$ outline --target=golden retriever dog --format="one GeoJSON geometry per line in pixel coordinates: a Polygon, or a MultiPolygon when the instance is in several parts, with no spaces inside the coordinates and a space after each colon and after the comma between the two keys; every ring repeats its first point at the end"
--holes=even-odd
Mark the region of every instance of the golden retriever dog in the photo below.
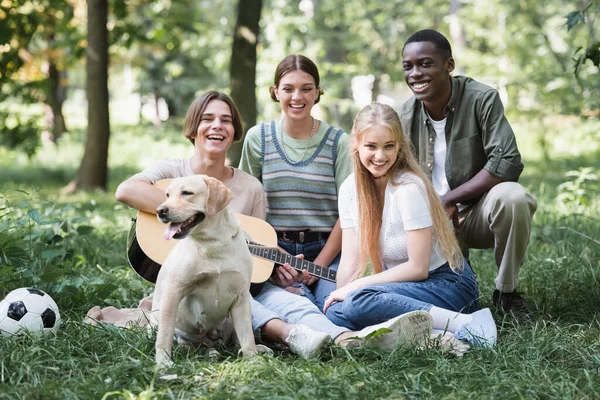
{"type": "Polygon", "coordinates": [[[181,239],[170,252],[158,275],[151,309],[158,310],[158,332],[156,342],[156,362],[159,367],[166,368],[172,365],[171,356],[173,337],[177,328],[178,337],[193,343],[199,343],[198,335],[218,329],[225,320],[230,316],[243,356],[254,356],[257,352],[251,324],[250,282],[252,270],[252,259],[239,223],[227,206],[231,199],[230,190],[218,180],[204,175],[197,175],[174,179],[166,190],[166,201],[157,208],[157,217],[162,223],[169,224],[165,232],[165,239],[181,239]]]}

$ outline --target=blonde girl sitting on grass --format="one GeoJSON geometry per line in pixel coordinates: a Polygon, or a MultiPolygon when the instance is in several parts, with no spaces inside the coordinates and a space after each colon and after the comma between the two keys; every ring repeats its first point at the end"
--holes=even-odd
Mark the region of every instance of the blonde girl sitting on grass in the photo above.
{"type": "Polygon", "coordinates": [[[337,325],[356,330],[386,321],[408,312],[419,310],[427,311],[432,317],[434,331],[451,331],[456,338],[480,345],[494,345],[496,340],[496,326],[489,309],[479,310],[479,290],[471,267],[465,262],[445,211],[431,184],[424,175],[412,153],[408,139],[404,136],[397,113],[390,106],[374,103],[364,108],[356,117],[351,135],[351,151],[354,162],[354,174],[350,175],[341,186],[339,196],[339,212],[342,231],[342,254],[337,277],[337,289],[331,293],[325,302],[324,310],[328,318],[337,325]],[[364,277],[368,258],[372,262],[374,273],[364,277]]]}

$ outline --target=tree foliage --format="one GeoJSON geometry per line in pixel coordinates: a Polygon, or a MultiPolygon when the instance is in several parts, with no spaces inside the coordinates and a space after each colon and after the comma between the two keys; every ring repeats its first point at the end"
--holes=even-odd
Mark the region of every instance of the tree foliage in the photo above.
{"type": "MultiPolygon", "coordinates": [[[[79,22],[75,14],[76,1],[52,0],[20,1],[16,0],[8,0],[0,2],[0,58],[0,102],[10,98],[12,103],[26,104],[44,104],[49,108],[47,128],[58,138],[66,129],[62,113],[62,105],[66,97],[67,80],[66,75],[67,69],[77,63],[82,56],[81,41],[81,33],[78,28],[79,22]]],[[[31,143],[36,141],[30,137],[32,126],[38,124],[26,124],[8,128],[0,122],[3,142],[16,146],[23,145],[27,152],[31,151],[31,143]]],[[[18,111],[4,107],[4,112],[19,113],[18,111]]],[[[19,115],[19,119],[29,119],[24,115],[19,115]]]]}
{"type": "MultiPolygon", "coordinates": [[[[229,71],[231,96],[238,108],[245,126],[249,128],[256,124],[257,111],[256,102],[256,82],[257,50],[259,38],[259,25],[262,8],[262,0],[239,0],[237,10],[237,17],[233,35],[233,41],[229,71]]],[[[228,157],[232,165],[237,165],[241,156],[241,143],[237,143],[228,151],[228,157]]]]}
{"type": "Polygon", "coordinates": [[[580,46],[575,50],[573,60],[575,65],[574,70],[575,76],[578,77],[581,70],[586,61],[589,60],[600,70],[600,40],[596,40],[596,37],[594,29],[594,23],[596,18],[600,12],[600,4],[596,4],[596,1],[591,1],[582,11],[573,11],[565,16],[566,20],[565,24],[569,31],[580,24],[584,25],[588,24],[588,32],[586,44],[585,46],[580,46]]]}
{"type": "Polygon", "coordinates": [[[166,99],[171,115],[183,115],[196,94],[208,88],[223,89],[228,86],[228,78],[226,73],[230,54],[235,8],[232,0],[199,1],[191,0],[172,1],[168,0],[131,0],[114,8],[114,25],[111,32],[112,42],[111,51],[119,64],[129,64],[137,70],[137,90],[143,95],[166,99]]]}
{"type": "Polygon", "coordinates": [[[86,81],[88,108],[88,124],[84,155],[77,176],[67,189],[71,191],[77,189],[99,189],[106,190],[108,177],[108,149],[110,136],[109,115],[108,70],[109,61],[108,56],[109,43],[107,26],[108,12],[108,0],[87,0],[87,26],[86,71],[86,81]]]}
{"type": "MultiPolygon", "coordinates": [[[[298,1],[272,0],[264,3],[256,32],[260,31],[256,45],[256,76],[241,79],[234,76],[241,64],[236,58],[241,52],[234,49],[235,27],[237,19],[248,15],[237,13],[238,0],[114,0],[109,2],[108,24],[111,61],[110,71],[111,99],[135,94],[138,103],[155,104],[154,123],[159,124],[158,100],[165,100],[171,117],[182,117],[195,95],[208,89],[228,91],[234,96],[248,124],[277,116],[279,109],[268,94],[276,64],[287,54],[302,53],[313,59],[319,67],[325,94],[318,108],[319,116],[346,129],[350,128],[354,116],[362,105],[378,98],[398,106],[410,93],[403,81],[401,52],[404,41],[411,33],[424,28],[436,28],[451,39],[458,73],[470,75],[499,89],[508,110],[536,116],[554,113],[596,115],[600,108],[598,63],[600,59],[600,46],[594,24],[598,11],[598,0],[585,0],[579,10],[562,17],[573,5],[572,0],[492,0],[485,2],[477,0],[363,0],[304,0],[298,1]],[[127,85],[122,85],[124,70],[130,71],[127,85]],[[254,117],[246,109],[257,109],[254,117]],[[252,102],[255,84],[256,106],[252,102]]],[[[7,105],[58,104],[49,94],[58,92],[49,75],[41,67],[54,64],[63,73],[69,72],[68,89],[84,89],[83,52],[88,43],[82,38],[85,31],[84,0],[5,0],[0,3],[0,101],[0,113],[16,115],[7,105]]],[[[37,107],[18,117],[10,119],[10,127],[0,118],[1,141],[5,145],[17,146],[22,142],[30,155],[34,151],[44,125],[37,107]]]]}

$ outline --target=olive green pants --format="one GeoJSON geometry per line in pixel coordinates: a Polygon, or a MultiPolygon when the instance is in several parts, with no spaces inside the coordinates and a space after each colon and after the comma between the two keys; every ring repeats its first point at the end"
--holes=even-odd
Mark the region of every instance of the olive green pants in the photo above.
{"type": "Polygon", "coordinates": [[[537,208],[537,200],[519,184],[514,182],[504,182],[495,186],[474,205],[465,209],[459,214],[460,228],[457,235],[462,248],[471,248],[482,249],[493,248],[497,265],[499,269],[495,284],[496,288],[503,292],[512,292],[518,285],[518,275],[523,262],[530,237],[533,216],[537,208]]]}

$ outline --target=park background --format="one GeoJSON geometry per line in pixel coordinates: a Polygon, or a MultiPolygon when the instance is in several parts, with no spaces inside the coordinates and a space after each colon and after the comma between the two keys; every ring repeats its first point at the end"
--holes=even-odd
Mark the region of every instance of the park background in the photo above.
{"type": "MultiPolygon", "coordinates": [[[[17,287],[33,286],[49,292],[60,306],[64,325],[55,337],[0,338],[0,399],[67,398],[600,398],[600,262],[600,177],[600,44],[598,0],[403,0],[287,0],[160,0],[154,1],[0,0],[0,298],[17,287]],[[278,106],[269,99],[275,65],[287,54],[302,53],[318,63],[324,95],[314,115],[349,132],[353,117],[369,101],[384,101],[397,109],[410,94],[402,75],[401,48],[408,35],[422,28],[436,28],[451,40],[458,73],[468,75],[499,89],[526,166],[520,181],[539,201],[529,252],[521,274],[521,287],[534,311],[534,321],[526,322],[496,313],[500,341],[494,349],[474,349],[459,360],[435,348],[426,350],[401,348],[387,354],[367,350],[354,352],[331,348],[320,360],[306,362],[284,351],[273,358],[241,359],[228,349],[212,360],[204,353],[175,348],[175,366],[168,380],[154,372],[154,340],[143,331],[83,325],[84,313],[94,305],[132,307],[153,288],[129,269],[125,255],[126,235],[133,211],[113,200],[117,184],[162,157],[190,157],[193,147],[182,137],[182,118],[195,95],[212,88],[232,94],[247,126],[279,116],[278,106]]],[[[490,306],[496,269],[491,251],[475,251],[471,257],[480,285],[482,306],[490,306]]],[[[239,155],[235,150],[229,156],[234,165],[239,155]]]]}

